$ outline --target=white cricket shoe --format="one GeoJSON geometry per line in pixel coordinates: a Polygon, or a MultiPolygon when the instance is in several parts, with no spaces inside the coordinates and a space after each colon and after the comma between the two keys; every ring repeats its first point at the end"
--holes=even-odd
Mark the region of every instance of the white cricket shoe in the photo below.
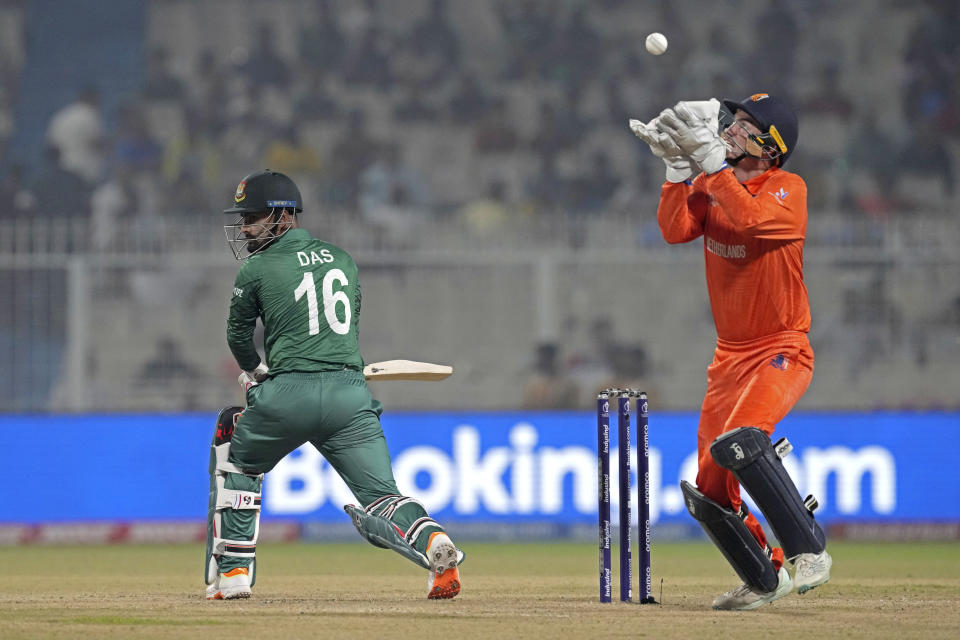
{"type": "Polygon", "coordinates": [[[251,597],[251,582],[248,568],[236,568],[224,573],[220,573],[214,583],[206,588],[206,598],[209,600],[223,600],[247,598],[251,597]]]}
{"type": "Polygon", "coordinates": [[[447,534],[440,531],[432,533],[427,547],[426,554],[431,566],[428,582],[428,599],[449,599],[458,595],[461,585],[458,567],[459,554],[457,549],[447,534]]]}
{"type": "Polygon", "coordinates": [[[743,584],[731,591],[725,593],[715,599],[712,606],[716,610],[752,610],[787,595],[792,591],[793,583],[786,569],[782,566],[778,572],[778,586],[774,591],[767,593],[755,591],[747,585],[743,584]]]}
{"type": "Polygon", "coordinates": [[[824,551],[818,554],[810,553],[799,554],[792,559],[795,566],[794,581],[798,594],[803,594],[810,590],[827,582],[830,578],[830,570],[832,566],[832,557],[824,551]]]}

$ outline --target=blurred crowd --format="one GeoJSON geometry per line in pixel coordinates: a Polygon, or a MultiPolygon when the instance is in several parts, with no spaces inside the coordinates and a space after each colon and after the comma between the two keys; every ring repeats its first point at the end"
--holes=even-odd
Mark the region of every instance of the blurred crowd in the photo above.
{"type": "MultiPolygon", "coordinates": [[[[109,112],[96,77],[79,78],[74,100],[57,108],[44,131],[42,154],[7,147],[26,52],[7,45],[0,60],[0,214],[7,219],[38,214],[79,219],[90,225],[91,250],[122,249],[122,224],[138,220],[140,236],[157,236],[156,217],[211,215],[226,205],[237,181],[253,169],[268,167],[297,177],[310,209],[357,220],[382,247],[417,242],[417,230],[437,219],[457,221],[477,237],[508,231],[525,219],[547,219],[565,225],[604,212],[651,207],[661,180],[659,164],[627,132],[628,117],[647,119],[675,100],[710,96],[740,98],[760,90],[789,98],[801,116],[801,148],[790,164],[811,182],[811,206],[881,217],[906,209],[941,206],[955,195],[956,145],[960,129],[959,4],[946,0],[880,3],[905,31],[895,55],[903,73],[887,75],[884,104],[859,91],[876,36],[864,28],[840,33],[820,26],[858,24],[857,3],[836,4],[820,0],[776,0],[734,3],[721,11],[692,13],[684,2],[497,0],[481,3],[434,0],[407,3],[402,21],[395,5],[377,0],[278,2],[268,18],[253,20],[231,45],[206,46],[175,30],[155,28],[146,42],[140,87],[136,94],[111,97],[109,112]],[[656,60],[643,50],[643,35],[655,29],[670,35],[671,49],[656,60]],[[457,148],[444,154],[444,139],[457,148]]],[[[204,1],[153,0],[148,16],[175,13],[202,33],[218,28],[204,1]]],[[[237,10],[252,9],[255,3],[236,2],[237,10]]],[[[6,1],[8,12],[26,3],[6,1]]]]}
{"type": "MultiPolygon", "coordinates": [[[[156,380],[184,381],[179,406],[203,407],[194,382],[211,373],[197,368],[209,359],[168,326],[170,316],[197,332],[195,313],[211,290],[210,273],[168,257],[171,253],[215,250],[228,257],[219,226],[240,178],[262,167],[284,172],[296,179],[306,202],[305,226],[355,250],[607,249],[664,248],[654,217],[664,167],[627,128],[628,118],[648,119],[679,99],[742,98],[761,90],[787,98],[800,115],[800,144],[788,167],[808,181],[811,221],[807,246],[861,249],[913,247],[955,251],[957,158],[960,142],[960,3],[949,0],[848,0],[741,0],[711,4],[686,0],[275,0],[141,0],[146,26],[129,55],[141,63],[72,77],[71,94],[34,92],[48,103],[25,104],[34,56],[72,56],[77,43],[62,37],[53,52],[31,47],[30,0],[0,0],[0,220],[0,256],[121,254],[134,264],[95,272],[91,289],[102,300],[133,304],[131,333],[150,353],[127,354],[139,368],[114,377],[152,391],[156,380]],[[667,34],[671,47],[659,58],[644,51],[644,37],[653,30],[667,34]],[[37,130],[18,136],[33,112],[37,130]],[[104,74],[132,73],[120,84],[104,74]],[[146,253],[159,262],[135,264],[146,253]]],[[[876,371],[902,351],[919,371],[955,346],[959,293],[953,280],[926,277],[921,288],[906,287],[878,252],[870,263],[837,265],[834,282],[848,294],[837,310],[819,309],[818,334],[850,354],[850,381],[876,371]]],[[[545,339],[528,352],[514,350],[522,397],[490,401],[544,408],[585,407],[597,388],[630,382],[649,390],[666,367],[661,345],[618,336],[607,317],[590,310],[561,332],[579,341],[545,339]]],[[[29,370],[0,399],[8,407],[43,408],[62,373],[70,328],[62,305],[70,298],[64,261],[37,269],[19,263],[0,280],[0,301],[9,319],[0,330],[0,351],[29,370]]],[[[91,353],[72,356],[73,367],[115,400],[123,394],[91,353]]],[[[218,345],[220,325],[213,322],[197,343],[218,345]]],[[[92,326],[91,341],[111,344],[114,337],[92,326]]],[[[83,6],[62,5],[63,21],[83,6]]]]}

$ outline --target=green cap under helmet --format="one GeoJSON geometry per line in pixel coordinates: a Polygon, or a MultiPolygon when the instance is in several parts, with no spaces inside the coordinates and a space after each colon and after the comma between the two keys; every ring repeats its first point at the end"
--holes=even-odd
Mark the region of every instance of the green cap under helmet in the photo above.
{"type": "Polygon", "coordinates": [[[234,206],[223,211],[224,214],[237,215],[244,215],[261,212],[267,212],[274,209],[289,209],[299,213],[302,209],[302,199],[298,188],[291,178],[284,174],[267,169],[247,175],[239,184],[234,195],[234,206]]]}

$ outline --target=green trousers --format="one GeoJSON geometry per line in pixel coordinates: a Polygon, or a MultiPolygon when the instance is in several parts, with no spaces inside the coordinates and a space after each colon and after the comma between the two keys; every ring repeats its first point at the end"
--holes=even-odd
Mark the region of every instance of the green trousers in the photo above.
{"type": "MultiPolygon", "coordinates": [[[[371,396],[362,372],[343,370],[323,373],[283,373],[250,389],[247,395],[247,406],[237,424],[231,441],[229,461],[250,475],[229,473],[225,481],[225,488],[259,492],[261,482],[255,475],[268,472],[285,456],[307,442],[315,446],[338,473],[363,508],[383,496],[400,494],[393,475],[390,457],[379,419],[383,406],[371,396]]],[[[222,538],[234,540],[252,540],[258,514],[254,511],[226,509],[222,514],[222,538]]],[[[427,517],[425,510],[416,502],[410,502],[397,509],[390,520],[404,532],[420,518],[427,517]]],[[[249,566],[251,558],[224,556],[220,559],[220,571],[249,566]]],[[[442,530],[439,526],[424,529],[413,546],[423,554],[431,533],[442,530]]]]}

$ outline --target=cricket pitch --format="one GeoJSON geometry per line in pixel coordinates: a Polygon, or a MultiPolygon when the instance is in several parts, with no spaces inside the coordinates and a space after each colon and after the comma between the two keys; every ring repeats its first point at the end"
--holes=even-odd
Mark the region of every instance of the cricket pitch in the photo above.
{"type": "Polygon", "coordinates": [[[706,543],[664,543],[653,545],[653,592],[660,605],[599,604],[596,546],[588,543],[464,544],[467,558],[461,569],[464,589],[454,601],[427,601],[425,572],[394,554],[363,544],[264,544],[258,550],[261,567],[251,600],[207,602],[203,597],[202,545],[79,547],[0,547],[0,638],[209,638],[215,635],[282,639],[326,637],[457,638],[678,638],[761,637],[774,631],[780,637],[853,638],[953,638],[960,627],[960,544],[830,544],[835,566],[831,582],[802,596],[793,594],[753,612],[714,612],[709,607],[714,596],[735,586],[737,579],[716,550],[706,543]]]}

